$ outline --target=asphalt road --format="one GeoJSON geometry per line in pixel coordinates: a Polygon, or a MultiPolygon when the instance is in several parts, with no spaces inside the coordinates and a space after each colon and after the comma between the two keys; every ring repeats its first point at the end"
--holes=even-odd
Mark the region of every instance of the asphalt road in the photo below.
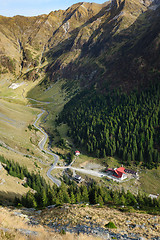
{"type": "Polygon", "coordinates": [[[47,172],[47,176],[52,180],[50,181],[54,182],[59,188],[61,184],[61,181],[55,178],[51,175],[52,170],[56,167],[56,165],[59,160],[59,156],[50,151],[48,147],[48,150],[45,150],[44,147],[47,141],[48,137],[47,133],[43,130],[42,129],[39,125],[37,127],[37,123],[41,117],[45,112],[45,110],[41,109],[42,112],[39,114],[38,114],[37,118],[34,123],[33,126],[39,130],[43,135],[43,137],[39,143],[38,145],[41,150],[47,154],[51,155],[51,157],[52,155],[54,159],[54,163],[51,166],[47,172]]]}
{"type": "MultiPolygon", "coordinates": [[[[59,188],[61,184],[61,181],[55,178],[51,175],[51,171],[55,168],[56,165],[59,160],[59,156],[55,154],[48,148],[48,151],[44,149],[44,147],[47,141],[48,137],[47,133],[43,130],[42,129],[38,124],[38,122],[41,117],[45,112],[45,110],[41,109],[42,112],[41,113],[37,115],[37,118],[33,124],[33,126],[37,129],[43,134],[43,138],[41,140],[38,145],[41,150],[50,155],[53,156],[54,160],[54,162],[51,166],[47,172],[47,176],[52,180],[50,181],[54,182],[59,188]]],[[[25,154],[14,149],[5,144],[5,143],[0,141],[0,143],[8,149],[14,152],[22,155],[25,156],[26,154],[25,154]]],[[[49,104],[52,102],[45,102],[39,101],[31,98],[27,98],[38,103],[49,104]]],[[[37,158],[32,156],[32,155],[27,154],[28,155],[27,156],[35,158],[39,160],[42,164],[47,165],[49,164],[44,163],[44,162],[37,158]]],[[[14,120],[7,118],[6,117],[5,122],[10,121],[14,122],[14,120]]],[[[47,115],[45,118],[46,119],[47,115]]]]}

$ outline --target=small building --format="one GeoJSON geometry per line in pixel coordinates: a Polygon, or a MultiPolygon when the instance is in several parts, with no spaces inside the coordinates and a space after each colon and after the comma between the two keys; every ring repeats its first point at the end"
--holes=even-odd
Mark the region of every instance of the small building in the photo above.
{"type": "Polygon", "coordinates": [[[82,179],[80,175],[75,175],[74,178],[74,180],[78,182],[78,184],[81,180],[82,179]]]}
{"type": "Polygon", "coordinates": [[[127,176],[124,170],[126,169],[124,167],[120,167],[120,168],[115,169],[113,175],[115,177],[122,180],[126,178],[127,178],[127,176]]]}
{"type": "Polygon", "coordinates": [[[77,149],[75,152],[76,157],[77,156],[81,155],[80,154],[80,153],[77,149]]]}
{"type": "Polygon", "coordinates": [[[126,169],[124,170],[126,174],[127,173],[137,176],[138,176],[138,173],[137,172],[130,169],[126,169]]]}
{"type": "Polygon", "coordinates": [[[131,174],[135,177],[138,177],[138,172],[135,171],[130,169],[125,169],[122,165],[121,167],[113,169],[114,168],[108,168],[106,171],[109,176],[115,177],[121,180],[125,179],[127,178],[127,174],[131,174]]]}

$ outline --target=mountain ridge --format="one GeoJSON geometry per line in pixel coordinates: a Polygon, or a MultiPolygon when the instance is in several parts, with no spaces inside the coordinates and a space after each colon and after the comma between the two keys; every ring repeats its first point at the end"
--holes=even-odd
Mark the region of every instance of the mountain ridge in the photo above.
{"type": "MultiPolygon", "coordinates": [[[[158,26],[151,30],[152,26],[155,26],[159,19],[159,2],[149,0],[145,1],[131,0],[113,0],[102,4],[81,2],[73,5],[65,10],[60,10],[33,17],[15,16],[13,18],[0,16],[0,34],[1,38],[0,65],[1,79],[10,75],[12,79],[32,80],[41,79],[41,72],[45,73],[47,81],[55,81],[60,78],[68,79],[69,82],[74,79],[78,79],[78,84],[82,87],[98,84],[98,88],[103,88],[107,85],[122,87],[126,84],[131,85],[127,88],[133,88],[132,79],[131,84],[124,79],[124,72],[127,78],[129,74],[123,68],[123,73],[119,73],[120,82],[118,84],[114,72],[117,67],[118,62],[124,63],[124,68],[129,68],[131,70],[133,64],[130,55],[134,59],[133,48],[136,54],[145,61],[142,51],[143,47],[148,51],[148,45],[143,34],[147,36],[148,28],[152,33],[152,37],[150,37],[150,42],[155,41],[154,36],[157,38],[159,31],[158,26]],[[145,42],[146,46],[139,47],[141,42],[145,42]]],[[[138,85],[141,85],[141,75],[137,77],[138,85]]],[[[133,71],[140,73],[137,68],[133,71]]],[[[147,72],[147,76],[151,74],[147,72]]]]}

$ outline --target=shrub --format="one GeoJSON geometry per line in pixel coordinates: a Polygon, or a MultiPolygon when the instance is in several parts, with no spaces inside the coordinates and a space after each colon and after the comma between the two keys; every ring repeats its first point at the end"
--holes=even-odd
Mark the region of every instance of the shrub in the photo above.
{"type": "Polygon", "coordinates": [[[110,222],[106,224],[105,227],[108,228],[117,228],[113,222],[110,222]]]}
{"type": "Polygon", "coordinates": [[[60,234],[65,235],[66,233],[64,229],[61,229],[60,232],[60,234]]]}

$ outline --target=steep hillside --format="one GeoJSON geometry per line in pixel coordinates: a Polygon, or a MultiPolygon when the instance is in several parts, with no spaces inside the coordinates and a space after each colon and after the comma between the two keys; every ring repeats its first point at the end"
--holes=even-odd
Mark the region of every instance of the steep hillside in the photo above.
{"type": "Polygon", "coordinates": [[[82,86],[87,86],[96,83],[100,89],[108,88],[108,84],[112,87],[121,86],[126,89],[133,88],[142,84],[142,82],[146,83],[149,79],[154,79],[156,73],[156,77],[159,77],[159,67],[158,63],[159,49],[159,6],[149,1],[142,2],[127,0],[125,1],[113,1],[102,9],[100,13],[96,17],[85,24],[85,27],[81,28],[75,37],[75,31],[70,38],[57,48],[51,49],[48,55],[52,58],[53,61],[46,70],[50,72],[50,78],[54,79],[59,75],[64,78],[73,79],[77,79],[82,86]],[[79,38],[80,34],[86,30],[88,34],[88,38],[83,39],[83,43],[79,38]],[[87,30],[94,26],[95,22],[97,23],[96,27],[91,32],[87,30]]]}
{"type": "MultiPolygon", "coordinates": [[[[102,239],[101,237],[97,237],[92,235],[84,234],[80,233],[79,236],[76,232],[72,233],[63,231],[58,232],[52,228],[46,226],[46,224],[42,225],[40,222],[41,219],[40,219],[39,215],[41,211],[34,211],[34,209],[22,209],[24,210],[14,208],[12,207],[2,207],[1,205],[0,210],[0,217],[1,221],[0,226],[0,239],[3,240],[27,240],[25,239],[32,240],[65,240],[98,240],[102,239]]],[[[50,217],[48,217],[49,222],[50,221],[50,217]]]]}
{"type": "Polygon", "coordinates": [[[65,11],[59,10],[51,13],[47,15],[43,15],[35,17],[29,17],[17,16],[10,18],[0,16],[0,30],[1,40],[0,44],[1,48],[0,55],[0,63],[1,77],[8,76],[7,73],[12,78],[21,76],[25,73],[31,71],[35,68],[37,68],[36,73],[34,72],[29,79],[34,80],[34,75],[38,72],[39,68],[44,61],[43,54],[51,49],[51,48],[56,47],[62,42],[71,37],[71,32],[83,25],[91,18],[97,14],[103,7],[104,5],[85,3],[79,3],[72,6],[65,11]]]}
{"type": "Polygon", "coordinates": [[[160,229],[159,225],[160,221],[160,217],[138,212],[134,212],[126,213],[115,209],[111,209],[107,207],[103,208],[100,208],[96,205],[92,206],[80,205],[71,205],[67,204],[63,206],[54,207],[37,211],[33,209],[21,209],[2,207],[0,209],[1,210],[0,214],[1,222],[0,239],[7,240],[18,240],[16,239],[25,240],[25,239],[32,240],[53,240],[86,240],[119,239],[125,240],[126,239],[130,240],[143,239],[152,239],[159,240],[160,229]],[[112,221],[116,226],[115,230],[107,228],[107,224],[112,221]]]}
{"type": "Polygon", "coordinates": [[[155,77],[159,77],[159,10],[158,1],[120,0],[113,0],[103,4],[87,3],[81,2],[73,5],[66,10],[62,10],[51,12],[50,14],[33,17],[16,16],[12,18],[0,16],[0,35],[1,39],[0,44],[0,67],[1,79],[11,79],[15,81],[20,78],[30,80],[43,79],[44,75],[41,73],[46,73],[45,82],[55,81],[60,78],[71,80],[76,80],[80,86],[90,86],[97,82],[100,89],[105,89],[110,85],[111,87],[120,86],[127,88],[132,88],[155,77]]]}

